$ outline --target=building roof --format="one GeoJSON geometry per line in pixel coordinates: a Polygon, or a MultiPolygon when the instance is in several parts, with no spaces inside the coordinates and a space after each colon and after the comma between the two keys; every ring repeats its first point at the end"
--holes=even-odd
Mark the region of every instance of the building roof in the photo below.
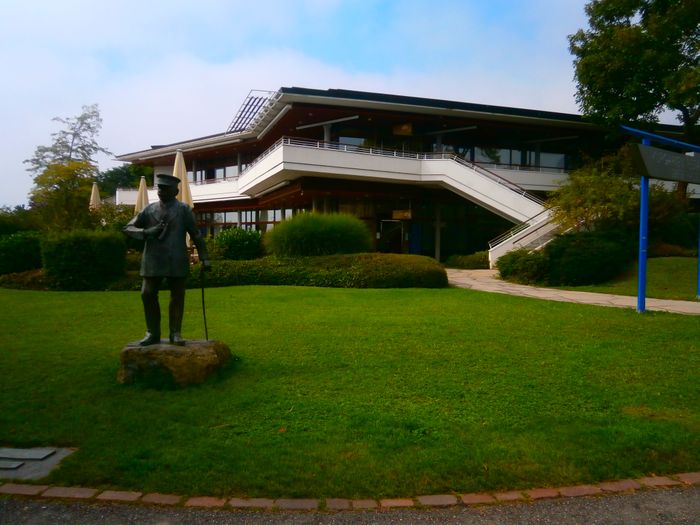
{"type": "Polygon", "coordinates": [[[229,146],[246,141],[260,139],[295,105],[316,105],[331,107],[410,114],[421,114],[425,116],[475,118],[482,120],[527,124],[539,123],[543,125],[592,128],[592,124],[585,121],[581,115],[528,109],[488,105],[428,98],[338,89],[321,90],[298,87],[282,87],[276,92],[252,90],[225,132],[165,145],[152,146],[150,149],[119,155],[118,160],[134,162],[156,159],[170,160],[178,149],[188,152],[212,148],[229,146]]]}

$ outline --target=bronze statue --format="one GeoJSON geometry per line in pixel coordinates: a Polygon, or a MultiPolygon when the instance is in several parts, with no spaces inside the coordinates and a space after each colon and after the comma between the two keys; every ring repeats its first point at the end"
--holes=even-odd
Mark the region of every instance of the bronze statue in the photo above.
{"type": "Polygon", "coordinates": [[[148,206],[132,219],[124,228],[124,232],[131,237],[146,241],[142,257],[140,274],[143,278],[141,295],[144,308],[147,331],[146,336],[138,344],[144,346],[160,343],[161,333],[160,329],[161,315],[158,294],[161,283],[166,278],[170,292],[169,315],[169,340],[171,344],[184,345],[185,341],[181,335],[181,330],[184,307],[185,289],[186,278],[189,272],[189,255],[186,243],[186,233],[189,233],[197,249],[202,266],[202,271],[210,269],[210,265],[204,240],[196,226],[193,212],[188,205],[177,201],[179,178],[159,173],[156,177],[159,201],[148,206]]]}

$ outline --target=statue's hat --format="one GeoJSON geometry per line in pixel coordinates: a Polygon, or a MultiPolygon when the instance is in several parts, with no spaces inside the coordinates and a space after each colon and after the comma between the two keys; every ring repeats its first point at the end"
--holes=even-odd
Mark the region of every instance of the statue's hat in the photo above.
{"type": "Polygon", "coordinates": [[[176,187],[180,184],[180,179],[176,177],[170,175],[164,174],[157,174],[155,177],[157,186],[171,186],[176,187]]]}

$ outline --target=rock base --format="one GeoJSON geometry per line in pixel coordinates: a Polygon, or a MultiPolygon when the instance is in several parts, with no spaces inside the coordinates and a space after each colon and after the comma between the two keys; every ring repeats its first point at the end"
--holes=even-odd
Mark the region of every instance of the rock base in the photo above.
{"type": "Polygon", "coordinates": [[[216,372],[231,360],[231,352],[227,345],[220,341],[188,340],[184,346],[171,345],[168,341],[162,341],[158,344],[142,347],[135,343],[131,343],[122,349],[120,356],[120,367],[117,378],[119,384],[131,383],[137,380],[161,377],[171,378],[174,383],[180,386],[184,386],[202,383],[211,375],[216,372]]]}

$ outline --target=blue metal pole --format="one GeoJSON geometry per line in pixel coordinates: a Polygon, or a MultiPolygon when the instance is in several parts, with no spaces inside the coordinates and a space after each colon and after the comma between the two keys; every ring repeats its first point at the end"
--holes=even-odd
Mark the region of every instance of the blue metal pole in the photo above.
{"type": "MultiPolygon", "coordinates": [[[[647,261],[648,235],[648,216],[649,194],[649,179],[645,174],[640,181],[640,214],[639,237],[638,273],[637,310],[640,314],[645,312],[647,261]]],[[[641,142],[646,145],[650,145],[650,139],[644,138],[641,142]]]]}

